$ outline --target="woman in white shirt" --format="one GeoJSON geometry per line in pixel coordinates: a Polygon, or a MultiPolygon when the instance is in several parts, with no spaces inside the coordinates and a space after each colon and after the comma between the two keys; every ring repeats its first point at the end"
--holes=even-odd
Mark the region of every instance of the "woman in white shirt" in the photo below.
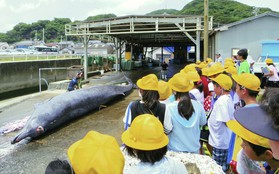
{"type": "Polygon", "coordinates": [[[264,75],[264,76],[268,78],[266,83],[266,87],[277,87],[278,89],[279,85],[279,79],[277,70],[274,64],[273,65],[273,60],[269,58],[267,59],[265,60],[267,61],[265,61],[268,67],[269,71],[269,73],[264,75]]]}

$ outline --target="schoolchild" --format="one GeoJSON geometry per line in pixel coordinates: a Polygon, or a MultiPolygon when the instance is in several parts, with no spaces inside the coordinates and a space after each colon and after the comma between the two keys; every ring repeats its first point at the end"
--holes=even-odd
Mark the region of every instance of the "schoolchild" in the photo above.
{"type": "Polygon", "coordinates": [[[63,160],[57,159],[52,161],[51,161],[46,168],[45,173],[46,174],[74,174],[71,166],[67,160],[63,160]]]}
{"type": "MultiPolygon", "coordinates": [[[[240,99],[244,101],[245,105],[244,107],[251,107],[260,105],[257,102],[256,97],[257,97],[260,90],[260,86],[261,84],[260,80],[256,75],[247,73],[241,73],[243,74],[236,75],[232,75],[233,80],[236,82],[236,86],[235,90],[237,95],[240,99]]],[[[235,140],[236,144],[234,147],[233,152],[234,156],[233,158],[235,159],[237,154],[237,171],[240,173],[250,173],[246,170],[250,168],[252,169],[250,170],[257,171],[261,171],[260,167],[257,162],[250,159],[249,159],[241,148],[236,145],[241,143],[241,138],[236,136],[235,140]]]]}
{"type": "Polygon", "coordinates": [[[128,155],[138,158],[140,161],[137,165],[130,168],[127,172],[127,174],[137,174],[141,173],[143,174],[152,173],[177,174],[188,173],[183,163],[174,159],[165,156],[167,149],[167,145],[169,141],[168,137],[165,135],[163,127],[159,120],[152,115],[148,114],[144,114],[136,117],[132,123],[130,128],[127,129],[122,135],[122,140],[125,145],[125,151],[127,151],[128,155]]]}
{"type": "Polygon", "coordinates": [[[212,147],[212,157],[222,168],[224,172],[228,172],[229,166],[227,162],[228,152],[231,135],[232,132],[226,127],[226,122],[233,119],[234,106],[233,101],[230,95],[230,91],[232,87],[232,81],[229,76],[224,74],[219,74],[216,78],[212,78],[213,83],[214,87],[214,91],[217,96],[219,96],[218,100],[215,103],[210,116],[208,120],[208,127],[210,132],[209,139],[209,143],[212,147]]]}
{"type": "Polygon", "coordinates": [[[161,79],[158,83],[158,90],[160,98],[159,99],[160,103],[166,104],[170,103],[170,99],[168,98],[172,95],[172,91],[170,87],[169,88],[169,83],[162,80],[161,79]]]}
{"type": "MultiPolygon", "coordinates": [[[[268,165],[264,165],[265,169],[265,173],[270,174],[279,174],[279,160],[275,159],[272,151],[270,148],[269,140],[268,139],[258,135],[254,132],[256,129],[260,129],[267,134],[266,130],[270,130],[270,125],[266,125],[266,118],[264,118],[266,114],[262,109],[262,108],[258,106],[252,107],[245,107],[240,109],[236,111],[234,115],[236,120],[232,120],[227,123],[228,127],[243,139],[242,147],[244,152],[246,156],[255,161],[266,161],[268,165]],[[252,130],[247,129],[247,125],[250,129],[252,127],[249,125],[259,125],[259,123],[263,125],[252,130]],[[252,114],[256,114],[253,115],[254,119],[250,119],[252,114]],[[263,126],[267,126],[269,128],[265,129],[263,126]],[[249,118],[249,123],[247,122],[247,118],[249,118]],[[255,119],[256,118],[259,118],[259,120],[255,119]]],[[[247,173],[253,173],[254,171],[249,168],[247,173]]]]}
{"type": "Polygon", "coordinates": [[[193,90],[192,88],[189,92],[189,93],[193,95],[195,99],[203,105],[204,101],[203,85],[201,81],[201,79],[197,71],[188,71],[190,72],[186,73],[186,78],[187,78],[193,82],[194,84],[193,90]]]}
{"type": "Polygon", "coordinates": [[[125,160],[124,162],[124,157],[116,140],[114,137],[94,131],[89,131],[82,139],[74,143],[69,147],[68,152],[68,157],[75,173],[76,174],[122,174],[124,167],[125,160]]]}
{"type": "MultiPolygon", "coordinates": [[[[201,154],[205,154],[204,150],[203,149],[203,144],[205,144],[208,150],[211,156],[212,152],[212,147],[208,144],[209,132],[208,125],[207,123],[201,127],[200,144],[201,144],[200,153],[201,154]]],[[[209,89],[209,93],[205,99],[204,102],[203,106],[205,111],[207,120],[209,119],[212,109],[211,105],[212,101],[212,98],[214,94],[214,87],[212,86],[211,88],[211,85],[209,89]]]]}
{"type": "Polygon", "coordinates": [[[199,153],[200,143],[199,144],[200,131],[200,127],[206,123],[206,119],[205,112],[202,105],[198,102],[190,98],[189,92],[194,86],[193,82],[186,78],[184,73],[177,73],[171,78],[170,82],[170,86],[173,90],[176,101],[173,102],[167,105],[164,125],[165,131],[168,135],[170,141],[168,145],[168,149],[173,151],[184,152],[199,153]]]}
{"type": "Polygon", "coordinates": [[[207,74],[209,70],[209,68],[203,68],[201,69],[197,69],[198,74],[200,75],[201,81],[203,85],[203,89],[204,97],[205,99],[209,94],[210,93],[208,87],[209,79],[207,78],[207,74]]]}
{"type": "Polygon", "coordinates": [[[260,121],[253,125],[258,126],[260,126],[257,128],[251,128],[251,126],[247,127],[250,130],[256,133],[261,136],[265,137],[269,139],[269,143],[270,145],[275,159],[279,160],[279,90],[276,88],[267,88],[262,96],[261,100],[260,101],[261,107],[265,112],[261,113],[263,114],[258,114],[257,118],[256,119],[260,121]],[[263,128],[265,129],[263,130],[259,130],[263,128]]]}
{"type": "Polygon", "coordinates": [[[148,113],[155,116],[156,117],[160,120],[163,125],[164,121],[165,109],[165,104],[159,102],[158,81],[158,77],[154,74],[150,74],[143,77],[137,81],[138,91],[141,100],[137,100],[130,103],[127,108],[123,119],[124,125],[124,129],[126,130],[130,125],[134,118],[142,114],[148,113]]]}

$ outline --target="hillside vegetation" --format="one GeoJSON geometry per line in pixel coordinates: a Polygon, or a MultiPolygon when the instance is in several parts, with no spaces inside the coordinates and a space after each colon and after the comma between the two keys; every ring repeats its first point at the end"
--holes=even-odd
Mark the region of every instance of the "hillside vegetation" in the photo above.
{"type": "MultiPolygon", "coordinates": [[[[48,20],[40,20],[31,24],[21,23],[17,24],[14,28],[6,33],[0,33],[0,42],[5,42],[12,43],[17,42],[23,40],[34,40],[36,37],[38,40],[42,40],[43,32],[43,28],[45,32],[45,42],[56,42],[60,41],[61,37],[65,39],[65,25],[74,22],[87,22],[100,19],[118,17],[114,14],[101,14],[94,16],[90,16],[86,19],[82,21],[72,21],[68,18],[56,18],[52,21],[48,20]]],[[[214,27],[233,22],[249,17],[269,11],[274,12],[269,8],[257,8],[240,3],[233,0],[209,0],[209,15],[213,17],[214,27]]],[[[184,6],[181,10],[169,9],[161,9],[145,14],[148,15],[168,15],[166,14],[175,15],[203,15],[204,5],[204,0],[194,0],[184,6]]],[[[67,40],[77,41],[77,37],[67,37],[67,40]]]]}

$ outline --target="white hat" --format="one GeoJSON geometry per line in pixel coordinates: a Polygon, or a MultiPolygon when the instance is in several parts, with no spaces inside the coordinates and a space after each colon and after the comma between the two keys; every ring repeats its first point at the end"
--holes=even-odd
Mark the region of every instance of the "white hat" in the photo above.
{"type": "Polygon", "coordinates": [[[209,92],[210,91],[214,91],[214,87],[212,82],[211,81],[208,85],[209,92]]]}

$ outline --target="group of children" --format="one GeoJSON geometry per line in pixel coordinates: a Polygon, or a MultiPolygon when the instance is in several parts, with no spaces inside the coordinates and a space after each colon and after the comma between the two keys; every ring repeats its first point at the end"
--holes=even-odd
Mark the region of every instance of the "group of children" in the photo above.
{"type": "MultiPolygon", "coordinates": [[[[167,151],[203,154],[202,142],[206,144],[213,158],[222,168],[225,173],[229,173],[229,164],[233,156],[233,151],[237,149],[233,146],[236,141],[242,139],[241,149],[237,154],[237,173],[278,173],[279,163],[279,94],[278,90],[273,90],[273,95],[268,88],[259,103],[256,99],[260,90],[261,83],[258,77],[252,74],[247,70],[247,66],[242,64],[245,60],[245,50],[239,50],[238,58],[241,62],[237,71],[233,59],[225,59],[224,66],[220,63],[215,63],[209,58],[202,62],[185,66],[180,72],[176,74],[167,82],[158,80],[155,74],[146,75],[137,81],[139,99],[130,103],[127,108],[123,120],[125,130],[122,135],[122,141],[125,145],[122,153],[114,137],[104,135],[91,130],[83,139],[73,144],[68,150],[68,155],[72,168],[69,172],[78,174],[93,173],[123,173],[124,163],[123,152],[140,160],[138,164],[130,168],[126,173],[187,173],[187,169],[181,162],[165,156],[167,151]],[[265,170],[256,161],[266,161],[265,170]]],[[[46,172],[52,168],[53,164],[49,163],[46,172]]],[[[62,164],[67,167],[63,160],[56,163],[62,164]]]]}

